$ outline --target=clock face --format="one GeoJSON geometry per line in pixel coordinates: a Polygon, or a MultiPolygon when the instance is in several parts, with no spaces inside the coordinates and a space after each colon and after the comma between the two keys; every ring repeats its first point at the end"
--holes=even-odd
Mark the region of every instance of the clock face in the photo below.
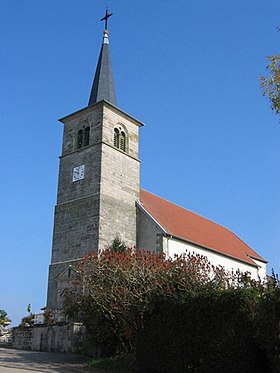
{"type": "Polygon", "coordinates": [[[85,166],[83,165],[79,165],[81,166],[74,167],[73,170],[72,178],[72,182],[74,182],[84,179],[84,174],[85,166]]]}

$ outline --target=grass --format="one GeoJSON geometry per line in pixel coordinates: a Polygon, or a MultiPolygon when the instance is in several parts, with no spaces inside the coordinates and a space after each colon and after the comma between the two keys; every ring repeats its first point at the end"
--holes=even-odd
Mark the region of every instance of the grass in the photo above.
{"type": "Polygon", "coordinates": [[[136,373],[136,371],[133,366],[134,364],[134,356],[128,355],[120,355],[122,356],[117,356],[106,358],[99,358],[91,359],[88,364],[91,367],[102,369],[109,371],[113,373],[136,373]]]}

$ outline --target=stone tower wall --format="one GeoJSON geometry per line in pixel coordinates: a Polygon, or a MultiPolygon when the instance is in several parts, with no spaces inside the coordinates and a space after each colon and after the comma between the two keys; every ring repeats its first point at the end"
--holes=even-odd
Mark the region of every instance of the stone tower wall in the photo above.
{"type": "Polygon", "coordinates": [[[62,152],[60,159],[57,200],[57,204],[55,208],[53,241],[52,260],[52,264],[71,260],[80,259],[88,251],[98,250],[99,201],[101,164],[101,150],[102,108],[96,105],[91,111],[87,110],[79,115],[75,115],[69,121],[65,121],[62,152]],[[80,128],[90,126],[91,133],[89,146],[78,149],[76,144],[77,134],[80,128]],[[74,182],[72,181],[74,167],[80,166],[84,164],[84,179],[74,182]]]}
{"type": "Polygon", "coordinates": [[[101,141],[103,110],[101,105],[96,105],[90,109],[85,109],[70,116],[63,119],[64,127],[62,150],[62,154],[60,160],[58,184],[57,203],[55,208],[54,221],[52,253],[51,264],[49,270],[49,275],[47,305],[50,308],[56,308],[61,305],[61,299],[59,293],[61,289],[61,284],[67,280],[67,276],[69,265],[75,265],[75,261],[82,258],[86,253],[98,250],[100,185],[101,161],[101,141]],[[90,141],[88,146],[77,149],[77,134],[79,130],[90,125],[90,141]],[[73,168],[84,164],[85,169],[84,178],[85,179],[73,182],[73,168]]]}
{"type": "Polygon", "coordinates": [[[69,280],[69,266],[73,265],[88,252],[105,249],[118,234],[128,246],[134,246],[136,242],[136,207],[135,203],[139,198],[139,180],[140,164],[138,158],[138,132],[140,123],[111,105],[104,101],[88,107],[61,120],[64,124],[64,130],[62,152],[60,160],[57,201],[55,209],[52,256],[49,272],[49,278],[47,306],[52,309],[61,306],[61,301],[59,294],[67,284],[69,280]],[[122,127],[127,136],[127,148],[125,152],[114,147],[114,129],[117,125],[122,127]],[[89,145],[77,150],[77,134],[79,130],[90,126],[90,138],[89,145]],[[84,179],[73,182],[73,169],[84,164],[84,179]]]}
{"type": "Polygon", "coordinates": [[[109,245],[117,235],[130,247],[136,245],[136,206],[135,202],[139,199],[140,177],[140,163],[138,159],[138,135],[139,127],[132,119],[127,117],[118,111],[105,106],[102,136],[102,162],[100,192],[100,216],[99,239],[99,249],[103,249],[109,245]],[[119,126],[125,130],[127,137],[127,148],[126,152],[115,148],[113,145],[114,133],[114,128],[119,126]]]}

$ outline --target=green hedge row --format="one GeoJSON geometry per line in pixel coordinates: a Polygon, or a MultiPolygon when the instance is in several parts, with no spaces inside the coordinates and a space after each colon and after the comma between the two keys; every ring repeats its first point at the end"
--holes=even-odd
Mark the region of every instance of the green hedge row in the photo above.
{"type": "Polygon", "coordinates": [[[276,288],[265,291],[255,288],[248,289],[231,289],[220,292],[193,294],[181,304],[166,301],[157,304],[152,313],[146,316],[143,330],[138,335],[136,352],[138,366],[141,372],[152,373],[188,373],[218,373],[222,372],[233,373],[256,373],[261,372],[272,373],[280,372],[280,289],[276,288]]]}

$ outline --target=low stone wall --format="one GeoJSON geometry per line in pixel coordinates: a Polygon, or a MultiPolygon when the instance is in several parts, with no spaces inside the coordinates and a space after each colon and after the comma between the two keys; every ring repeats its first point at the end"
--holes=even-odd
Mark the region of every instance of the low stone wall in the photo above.
{"type": "Polygon", "coordinates": [[[37,351],[72,353],[85,353],[91,356],[97,356],[98,352],[96,347],[89,343],[84,326],[80,323],[71,323],[63,325],[44,326],[44,325],[22,328],[18,327],[13,329],[13,348],[17,349],[37,351]]]}
{"type": "Polygon", "coordinates": [[[13,348],[24,350],[31,350],[32,338],[33,333],[33,328],[15,328],[13,329],[13,333],[12,344],[13,348]]]}

